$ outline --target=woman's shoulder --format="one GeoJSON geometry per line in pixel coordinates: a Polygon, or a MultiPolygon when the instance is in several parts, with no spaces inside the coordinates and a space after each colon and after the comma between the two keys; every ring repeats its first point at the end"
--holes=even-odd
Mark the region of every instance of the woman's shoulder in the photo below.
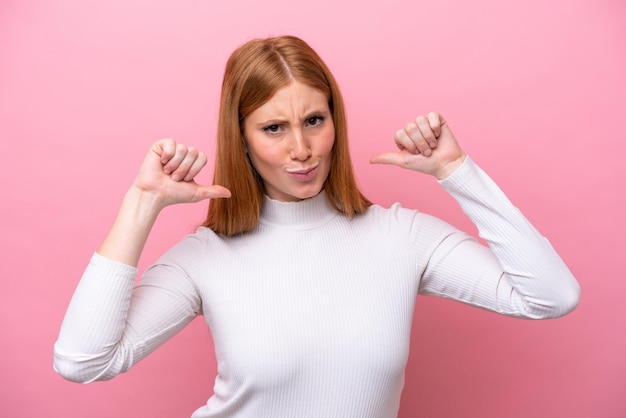
{"type": "Polygon", "coordinates": [[[418,234],[427,230],[431,232],[436,231],[451,230],[452,228],[447,222],[437,217],[419,210],[405,207],[401,203],[397,202],[385,207],[374,203],[364,214],[363,220],[374,224],[389,230],[396,230],[411,234],[418,234]]]}
{"type": "Polygon", "coordinates": [[[380,220],[384,219],[401,221],[402,220],[410,220],[423,215],[419,210],[405,207],[399,202],[396,202],[387,207],[377,204],[372,204],[364,214],[364,218],[369,218],[372,220],[380,220]]]}
{"type": "Polygon", "coordinates": [[[212,247],[219,245],[220,239],[219,235],[209,228],[200,225],[195,231],[187,233],[166,252],[163,257],[180,259],[181,258],[192,258],[204,254],[212,247]]]}
{"type": "Polygon", "coordinates": [[[212,230],[210,227],[200,226],[194,231],[189,233],[182,238],[181,245],[190,246],[197,248],[210,249],[215,249],[221,246],[228,245],[228,243],[232,237],[227,237],[212,230]]]}
{"type": "Polygon", "coordinates": [[[386,207],[379,204],[373,204],[362,214],[356,217],[355,221],[359,224],[366,225],[371,228],[390,230],[400,229],[406,231],[409,225],[413,223],[415,219],[419,217],[420,211],[404,207],[399,203],[394,203],[390,206],[386,207]]]}

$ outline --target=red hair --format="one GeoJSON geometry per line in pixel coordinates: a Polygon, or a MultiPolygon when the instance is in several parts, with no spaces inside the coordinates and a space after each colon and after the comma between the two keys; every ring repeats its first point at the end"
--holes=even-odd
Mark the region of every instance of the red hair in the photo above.
{"type": "Polygon", "coordinates": [[[348,147],[347,128],[344,104],[337,83],[325,64],[314,50],[301,39],[289,35],[272,38],[252,40],[235,50],[227,62],[222,88],[218,124],[216,158],[213,182],[231,190],[233,197],[226,199],[214,199],[210,201],[207,218],[203,224],[219,234],[230,236],[250,231],[257,226],[263,201],[264,188],[263,181],[252,167],[247,157],[242,134],[244,118],[266,102],[281,88],[295,80],[319,90],[327,97],[335,129],[335,140],[332,151],[332,166],[324,187],[330,203],[339,213],[352,217],[365,211],[372,204],[357,188],[348,147]]]}

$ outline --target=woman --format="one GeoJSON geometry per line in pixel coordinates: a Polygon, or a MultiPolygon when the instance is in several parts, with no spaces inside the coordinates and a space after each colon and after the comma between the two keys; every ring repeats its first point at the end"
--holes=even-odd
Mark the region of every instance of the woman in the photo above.
{"type": "Polygon", "coordinates": [[[463,153],[444,118],[435,113],[419,117],[394,135],[398,152],[377,154],[370,162],[396,165],[435,176],[476,225],[488,248],[439,219],[395,205],[388,209],[370,203],[357,189],[349,156],[343,103],[335,80],[317,54],[299,38],[282,37],[251,41],[235,51],[227,63],[221,100],[214,186],[200,186],[193,181],[207,161],[204,154],[168,139],[156,142],[148,153],[107,237],[92,258],[70,304],[55,349],[55,369],[69,380],[84,382],[109,379],[125,371],[179,331],[197,315],[204,315],[213,337],[219,367],[212,397],[192,417],[396,417],[408,354],[414,303],[417,293],[445,297],[510,316],[526,318],[556,318],[574,309],[579,299],[579,285],[550,245],[509,201],[487,175],[463,153]],[[212,198],[205,224],[172,248],[145,272],[139,285],[133,288],[139,256],[158,213],[167,205],[199,201],[212,198]]]}

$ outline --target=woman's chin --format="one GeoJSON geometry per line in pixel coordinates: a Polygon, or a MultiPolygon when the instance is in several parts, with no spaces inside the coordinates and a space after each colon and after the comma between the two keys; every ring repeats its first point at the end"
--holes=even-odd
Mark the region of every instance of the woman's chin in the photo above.
{"type": "Polygon", "coordinates": [[[323,187],[319,186],[320,187],[314,187],[286,192],[268,192],[267,194],[271,199],[286,202],[295,202],[305,200],[316,196],[322,191],[323,187]]]}

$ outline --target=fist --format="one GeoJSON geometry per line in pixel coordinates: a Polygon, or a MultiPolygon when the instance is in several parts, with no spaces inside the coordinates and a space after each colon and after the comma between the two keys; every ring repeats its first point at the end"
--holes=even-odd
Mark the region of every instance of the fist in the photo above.
{"type": "Polygon", "coordinates": [[[171,204],[196,202],[204,199],[230,197],[230,191],[222,186],[205,186],[197,184],[194,179],[208,162],[205,154],[192,147],[177,143],[171,139],[164,139],[154,143],[151,147],[142,164],[134,183],[135,187],[143,193],[151,195],[157,199],[163,207],[171,204]]]}
{"type": "Polygon", "coordinates": [[[377,154],[370,159],[370,163],[377,164],[389,164],[435,176],[440,180],[449,176],[463,161],[465,156],[450,128],[442,116],[432,111],[426,116],[419,116],[413,121],[409,122],[406,126],[395,133],[394,140],[399,152],[382,152],[377,154]]]}

